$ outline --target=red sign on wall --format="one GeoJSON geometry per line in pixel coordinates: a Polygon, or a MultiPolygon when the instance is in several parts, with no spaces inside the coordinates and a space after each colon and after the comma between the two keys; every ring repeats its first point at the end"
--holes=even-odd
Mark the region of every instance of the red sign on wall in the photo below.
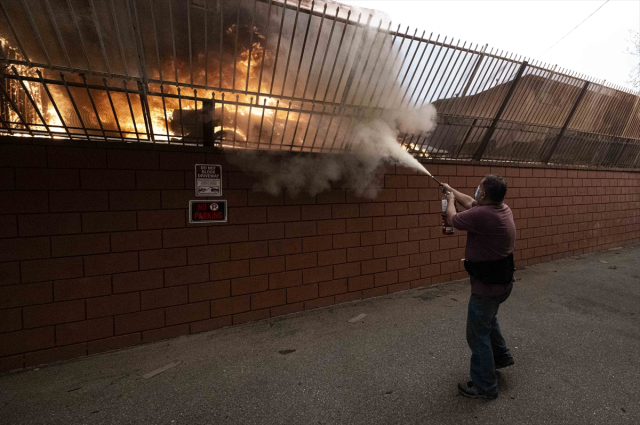
{"type": "Polygon", "coordinates": [[[225,222],[227,221],[227,201],[225,200],[208,201],[196,200],[190,200],[189,207],[189,223],[202,223],[225,222]]]}

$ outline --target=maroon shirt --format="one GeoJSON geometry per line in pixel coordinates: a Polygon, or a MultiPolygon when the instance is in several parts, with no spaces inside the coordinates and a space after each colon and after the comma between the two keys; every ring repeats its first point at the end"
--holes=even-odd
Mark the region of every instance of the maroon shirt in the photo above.
{"type": "MultiPolygon", "coordinates": [[[[453,226],[457,229],[467,231],[467,241],[465,253],[466,259],[470,261],[488,261],[497,260],[505,257],[514,251],[516,231],[512,213],[509,207],[504,203],[498,206],[478,206],[477,202],[473,200],[472,207],[468,210],[455,214],[452,219],[453,226]]],[[[507,286],[486,284],[471,276],[472,293],[477,295],[493,297],[502,295],[512,288],[513,282],[507,286]]]]}

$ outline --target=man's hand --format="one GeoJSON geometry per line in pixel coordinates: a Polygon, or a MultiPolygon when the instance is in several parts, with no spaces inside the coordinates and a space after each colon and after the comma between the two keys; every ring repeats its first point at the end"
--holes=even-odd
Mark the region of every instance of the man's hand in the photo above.
{"type": "MultiPolygon", "coordinates": [[[[442,183],[442,187],[444,190],[448,200],[449,200],[449,193],[453,195],[453,199],[454,199],[466,209],[470,209],[474,200],[475,199],[471,197],[456,190],[446,183],[442,183]]],[[[451,200],[448,202],[452,202],[451,200]]]]}
{"type": "Polygon", "coordinates": [[[446,193],[446,197],[448,204],[453,204],[456,198],[455,199],[455,194],[451,191],[447,191],[446,193]]]}

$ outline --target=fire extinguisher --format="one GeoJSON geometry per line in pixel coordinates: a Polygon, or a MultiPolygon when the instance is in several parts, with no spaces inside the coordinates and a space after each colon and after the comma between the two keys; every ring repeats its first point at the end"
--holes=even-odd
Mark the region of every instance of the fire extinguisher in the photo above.
{"type": "MultiPolygon", "coordinates": [[[[442,203],[442,234],[445,235],[454,235],[454,228],[451,223],[447,223],[446,211],[448,203],[446,197],[441,201],[442,203]]],[[[457,211],[457,205],[455,205],[455,201],[454,200],[454,205],[456,209],[456,213],[457,211]]]]}

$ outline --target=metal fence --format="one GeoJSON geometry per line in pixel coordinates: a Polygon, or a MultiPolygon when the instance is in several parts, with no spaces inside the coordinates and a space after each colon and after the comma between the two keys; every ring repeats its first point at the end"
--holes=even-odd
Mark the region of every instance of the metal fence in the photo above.
{"type": "Polygon", "coordinates": [[[429,103],[436,105],[438,126],[429,134],[400,134],[399,141],[407,151],[420,158],[554,163],[614,167],[640,167],[640,117],[638,93],[506,52],[373,20],[372,15],[337,9],[334,3],[257,0],[0,0],[0,60],[5,64],[0,80],[0,133],[61,138],[200,145],[242,148],[324,152],[350,150],[354,124],[380,115],[386,110],[415,109],[429,103]]]}

